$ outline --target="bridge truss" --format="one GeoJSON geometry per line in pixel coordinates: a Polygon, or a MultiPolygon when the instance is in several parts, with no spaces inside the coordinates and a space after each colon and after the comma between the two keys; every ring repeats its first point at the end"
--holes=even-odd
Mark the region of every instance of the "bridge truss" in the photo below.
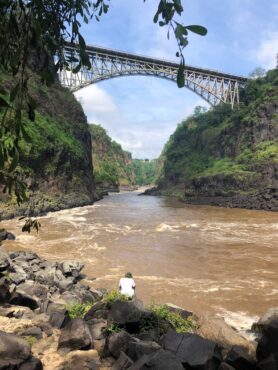
{"type": "MultiPolygon", "coordinates": [[[[92,46],[87,45],[87,52],[90,59],[91,65],[90,69],[84,67],[77,73],[73,73],[74,68],[78,65],[78,62],[71,62],[70,67],[59,72],[59,78],[62,85],[68,88],[72,91],[76,91],[91,84],[104,80],[117,77],[135,75],[154,76],[176,82],[179,64],[158,59],[92,46]]],[[[243,77],[206,69],[186,65],[185,72],[185,87],[186,87],[200,96],[211,105],[214,106],[221,102],[231,104],[232,108],[239,104],[239,90],[245,83],[247,79],[243,77]]],[[[68,59],[73,56],[79,60],[78,45],[67,44],[65,48],[65,54],[68,59]]]]}

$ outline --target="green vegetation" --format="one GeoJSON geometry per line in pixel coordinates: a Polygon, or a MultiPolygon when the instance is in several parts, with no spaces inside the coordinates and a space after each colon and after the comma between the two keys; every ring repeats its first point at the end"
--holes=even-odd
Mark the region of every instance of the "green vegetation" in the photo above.
{"type": "Polygon", "coordinates": [[[23,338],[29,345],[31,347],[37,342],[37,338],[36,338],[33,336],[24,336],[23,338]]]}
{"type": "Polygon", "coordinates": [[[172,329],[175,329],[177,333],[193,332],[197,330],[198,326],[196,319],[192,316],[188,317],[187,319],[183,318],[179,312],[174,312],[169,309],[166,305],[159,305],[153,304],[150,306],[150,310],[153,314],[151,318],[145,319],[141,327],[141,332],[147,331],[151,329],[154,329],[158,330],[159,335],[165,334],[169,328],[169,324],[172,329]]]}
{"type": "Polygon", "coordinates": [[[115,290],[112,290],[108,292],[103,299],[103,301],[109,308],[115,302],[119,300],[124,301],[128,301],[129,299],[130,298],[126,296],[121,294],[119,291],[115,290]]]}
{"type": "Polygon", "coordinates": [[[68,314],[71,319],[76,318],[83,318],[93,305],[93,303],[87,302],[85,303],[73,303],[66,306],[66,310],[68,311],[68,314]]]}
{"type": "Polygon", "coordinates": [[[152,185],[154,182],[157,164],[157,160],[156,159],[152,160],[144,159],[146,160],[137,159],[133,159],[133,167],[135,174],[135,180],[137,185],[152,185]]]}
{"type": "Polygon", "coordinates": [[[232,111],[229,105],[220,105],[206,112],[197,107],[193,115],[178,125],[176,130],[165,146],[157,168],[158,185],[165,193],[178,195],[183,197],[187,194],[196,195],[233,194],[252,193],[259,187],[263,188],[269,186],[274,179],[263,175],[262,168],[271,168],[278,162],[277,115],[278,87],[278,69],[269,72],[263,77],[248,81],[245,88],[241,90],[240,95],[241,103],[238,109],[232,111]]]}

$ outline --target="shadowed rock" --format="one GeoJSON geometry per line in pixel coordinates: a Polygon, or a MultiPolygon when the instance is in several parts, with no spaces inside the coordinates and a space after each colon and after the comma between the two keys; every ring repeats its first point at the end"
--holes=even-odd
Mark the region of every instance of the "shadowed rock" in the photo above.
{"type": "Polygon", "coordinates": [[[165,349],[170,351],[175,354],[177,358],[181,361],[184,366],[191,369],[206,370],[217,370],[221,362],[222,357],[219,348],[217,344],[211,341],[205,339],[196,334],[192,334],[188,333],[184,334],[179,334],[172,330],[169,330],[166,334],[163,341],[164,347],[165,349]]]}
{"type": "Polygon", "coordinates": [[[30,347],[25,340],[16,336],[17,335],[10,334],[0,331],[0,369],[13,369],[25,362],[31,355],[31,351],[30,347]]]}
{"type": "Polygon", "coordinates": [[[92,338],[88,327],[86,323],[83,319],[77,318],[71,320],[66,327],[62,329],[61,334],[58,345],[58,352],[61,354],[65,354],[71,351],[80,349],[84,350],[90,348],[92,343],[92,338]]]}

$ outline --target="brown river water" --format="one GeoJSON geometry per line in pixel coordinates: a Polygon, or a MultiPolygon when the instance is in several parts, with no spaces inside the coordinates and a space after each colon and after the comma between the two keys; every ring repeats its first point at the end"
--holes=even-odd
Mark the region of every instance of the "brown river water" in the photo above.
{"type": "Polygon", "coordinates": [[[89,278],[97,278],[89,284],[95,287],[116,289],[120,278],[127,270],[132,272],[137,285],[137,296],[145,302],[173,303],[198,313],[203,312],[216,313],[225,317],[228,322],[239,328],[247,327],[270,307],[278,306],[278,214],[273,212],[221,208],[209,206],[197,206],[182,204],[175,200],[163,197],[138,196],[137,192],[126,192],[109,196],[93,205],[56,212],[40,218],[42,228],[40,232],[27,235],[20,232],[22,221],[12,220],[3,222],[4,226],[17,235],[17,240],[4,242],[8,250],[31,250],[37,252],[40,256],[50,260],[78,259],[85,263],[84,271],[89,278]]]}

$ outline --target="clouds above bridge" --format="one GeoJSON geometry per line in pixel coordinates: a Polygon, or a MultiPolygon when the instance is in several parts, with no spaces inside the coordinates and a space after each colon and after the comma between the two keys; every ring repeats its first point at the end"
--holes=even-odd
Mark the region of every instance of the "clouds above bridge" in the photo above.
{"type": "MultiPolygon", "coordinates": [[[[134,157],[145,158],[153,158],[159,155],[164,144],[179,122],[191,113],[196,105],[207,105],[198,96],[185,89],[178,89],[172,82],[149,77],[122,77],[105,81],[78,91],[76,95],[82,103],[89,122],[99,123],[106,128],[110,136],[121,143],[124,149],[131,151],[134,157]]],[[[209,31],[207,37],[190,36],[190,42],[185,51],[186,63],[236,74],[246,75],[258,66],[269,68],[276,66],[275,56],[278,51],[278,8],[276,0],[237,0],[231,1],[215,0],[207,3],[202,0],[184,0],[184,24],[201,24],[207,27],[209,31]]],[[[89,24],[82,29],[88,43],[119,50],[177,61],[175,56],[176,46],[174,39],[167,40],[166,31],[151,23],[157,2],[137,0],[130,1],[122,0],[111,0],[111,8],[99,23],[89,24]]]]}

